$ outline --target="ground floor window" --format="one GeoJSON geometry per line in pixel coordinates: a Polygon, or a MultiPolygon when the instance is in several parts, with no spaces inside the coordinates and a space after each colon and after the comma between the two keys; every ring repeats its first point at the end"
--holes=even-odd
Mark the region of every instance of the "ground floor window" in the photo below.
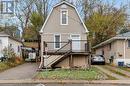
{"type": "Polygon", "coordinates": [[[60,41],[61,38],[59,34],[57,34],[56,36],[55,34],[54,40],[55,44],[54,42],[54,47],[55,49],[60,48],[60,43],[61,39],[60,41]]]}

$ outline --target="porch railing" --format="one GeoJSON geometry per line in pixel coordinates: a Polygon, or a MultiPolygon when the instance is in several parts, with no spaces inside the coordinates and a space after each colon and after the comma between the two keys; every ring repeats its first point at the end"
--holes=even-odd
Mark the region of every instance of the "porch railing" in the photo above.
{"type": "Polygon", "coordinates": [[[68,42],[64,41],[60,42],[45,42],[45,40],[43,46],[44,44],[44,48],[43,52],[45,55],[46,51],[48,54],[60,54],[64,53],[68,51],[75,52],[88,52],[88,47],[87,40],[69,40],[68,42]],[[59,48],[55,48],[56,43],[57,43],[61,46],[59,48]]]}

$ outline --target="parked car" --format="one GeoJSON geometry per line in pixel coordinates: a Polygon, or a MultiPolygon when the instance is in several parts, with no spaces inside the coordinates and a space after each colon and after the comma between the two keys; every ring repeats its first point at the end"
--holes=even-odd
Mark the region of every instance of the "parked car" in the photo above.
{"type": "Polygon", "coordinates": [[[7,57],[3,56],[5,57],[0,57],[0,62],[6,61],[7,59],[7,57]]]}
{"type": "Polygon", "coordinates": [[[28,54],[28,58],[25,59],[25,61],[30,62],[28,61],[35,62],[36,60],[36,53],[35,52],[31,52],[28,54]]]}
{"type": "Polygon", "coordinates": [[[127,62],[126,67],[130,68],[130,64],[128,63],[127,62]]]}
{"type": "Polygon", "coordinates": [[[105,57],[104,59],[103,55],[96,55],[91,58],[91,62],[92,66],[94,64],[100,64],[105,65],[105,57]]]}

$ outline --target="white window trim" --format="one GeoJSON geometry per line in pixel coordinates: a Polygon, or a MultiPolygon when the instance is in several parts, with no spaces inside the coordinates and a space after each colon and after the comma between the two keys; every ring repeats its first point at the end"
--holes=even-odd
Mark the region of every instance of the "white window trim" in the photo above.
{"type": "MultiPolygon", "coordinates": [[[[55,37],[56,35],[60,36],[60,41],[61,42],[61,38],[61,34],[54,34],[54,42],[55,42],[55,37]]],[[[61,48],[61,43],[60,44],[60,47],[58,48],[56,48],[55,43],[54,43],[54,49],[59,49],[61,48]]]]}
{"type": "Polygon", "coordinates": [[[70,34],[70,38],[72,41],[72,35],[78,35],[80,40],[81,40],[81,35],[79,34],[70,34]]]}
{"type": "MultiPolygon", "coordinates": [[[[70,34],[70,38],[72,41],[73,43],[72,35],[78,35],[79,37],[80,49],[81,51],[82,49],[82,47],[80,46],[82,46],[80,41],[81,39],[81,35],[79,34],[70,34]]],[[[73,48],[72,49],[73,51],[73,48]]]]}
{"type": "Polygon", "coordinates": [[[61,9],[60,12],[60,25],[68,25],[68,10],[66,9],[61,9]],[[67,21],[66,19],[66,24],[62,24],[62,11],[66,11],[67,13],[66,17],[67,21]]]}

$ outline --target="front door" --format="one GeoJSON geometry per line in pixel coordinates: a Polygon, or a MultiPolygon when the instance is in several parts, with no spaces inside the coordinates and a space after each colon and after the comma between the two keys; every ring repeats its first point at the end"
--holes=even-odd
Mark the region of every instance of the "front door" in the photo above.
{"type": "Polygon", "coordinates": [[[71,35],[72,43],[72,49],[75,53],[76,52],[80,51],[80,35],[71,35]]]}

